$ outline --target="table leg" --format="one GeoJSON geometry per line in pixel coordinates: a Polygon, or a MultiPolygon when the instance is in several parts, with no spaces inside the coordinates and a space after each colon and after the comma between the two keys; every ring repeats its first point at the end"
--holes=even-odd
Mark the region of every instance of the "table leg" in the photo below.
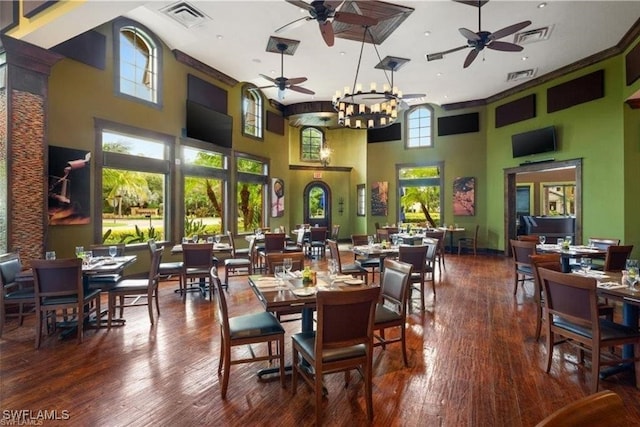
{"type": "MultiPolygon", "coordinates": [[[[639,318],[639,306],[625,302],[623,304],[623,323],[628,326],[637,327],[639,318]]],[[[634,367],[634,363],[621,363],[621,364],[609,367],[601,370],[599,377],[603,379],[621,372],[630,370],[633,371],[634,367]]],[[[634,345],[628,344],[623,346],[622,353],[622,358],[634,358],[634,345]]]]}

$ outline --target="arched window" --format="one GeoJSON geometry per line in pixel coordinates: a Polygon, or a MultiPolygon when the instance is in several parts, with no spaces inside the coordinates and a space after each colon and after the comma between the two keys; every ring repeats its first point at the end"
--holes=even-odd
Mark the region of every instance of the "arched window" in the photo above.
{"type": "Polygon", "coordinates": [[[324,145],[324,135],[322,131],[313,127],[304,127],[301,132],[301,147],[300,145],[301,160],[304,161],[318,162],[321,160],[320,156],[320,152],[324,145]]]}
{"type": "Polygon", "coordinates": [[[408,110],[405,117],[406,129],[406,148],[431,147],[433,146],[433,109],[427,105],[419,105],[408,110]]]}
{"type": "Polygon", "coordinates": [[[263,138],[263,103],[261,94],[257,87],[251,84],[246,84],[242,90],[242,130],[244,135],[250,136],[261,139],[263,138]]]}
{"type": "Polygon", "coordinates": [[[145,101],[154,104],[160,104],[160,62],[162,49],[149,32],[133,21],[122,19],[114,21],[114,41],[116,65],[115,69],[117,74],[116,83],[118,93],[145,101]]]}

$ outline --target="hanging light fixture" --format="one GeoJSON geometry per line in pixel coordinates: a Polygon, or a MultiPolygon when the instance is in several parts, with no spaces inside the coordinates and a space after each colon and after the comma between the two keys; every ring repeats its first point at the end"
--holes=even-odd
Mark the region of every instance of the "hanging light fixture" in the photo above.
{"type": "Polygon", "coordinates": [[[385,75],[387,81],[380,89],[376,82],[370,83],[368,90],[364,89],[362,84],[358,83],[358,75],[367,34],[371,35],[371,40],[377,55],[381,59],[368,26],[364,28],[364,33],[353,86],[344,88],[344,92],[337,91],[333,98],[333,107],[338,113],[338,123],[343,126],[356,129],[367,128],[378,128],[385,127],[395,122],[398,116],[398,112],[402,98],[402,93],[393,84],[393,72],[400,63],[392,61],[383,64],[383,60],[375,67],[385,70],[391,70],[391,80],[385,75]]]}

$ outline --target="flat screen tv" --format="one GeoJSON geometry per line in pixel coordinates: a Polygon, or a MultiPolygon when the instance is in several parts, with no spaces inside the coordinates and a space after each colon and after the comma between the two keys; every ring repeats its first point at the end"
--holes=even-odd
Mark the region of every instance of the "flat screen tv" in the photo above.
{"type": "Polygon", "coordinates": [[[190,138],[212,143],[222,147],[228,148],[232,148],[232,133],[233,121],[231,116],[215,111],[195,102],[187,100],[186,123],[186,136],[190,138]]]}
{"type": "Polygon", "coordinates": [[[556,151],[557,147],[556,142],[556,134],[554,126],[544,128],[518,134],[512,135],[512,150],[514,158],[547,152],[551,152],[556,151]]]}

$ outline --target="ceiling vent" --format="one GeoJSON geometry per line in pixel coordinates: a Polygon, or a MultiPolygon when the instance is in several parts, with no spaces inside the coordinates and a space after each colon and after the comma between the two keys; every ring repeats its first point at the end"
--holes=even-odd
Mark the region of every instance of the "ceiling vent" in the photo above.
{"type": "Polygon", "coordinates": [[[532,78],[536,76],[537,72],[537,68],[533,69],[531,69],[513,72],[508,73],[507,78],[507,82],[517,81],[532,78]]]}
{"type": "Polygon", "coordinates": [[[530,44],[541,41],[548,40],[553,29],[553,26],[546,26],[548,27],[543,27],[520,32],[514,35],[514,43],[520,45],[530,44]]]}
{"type": "Polygon", "coordinates": [[[191,28],[211,19],[202,12],[192,5],[183,1],[179,1],[160,10],[162,12],[187,28],[191,28]]]}

